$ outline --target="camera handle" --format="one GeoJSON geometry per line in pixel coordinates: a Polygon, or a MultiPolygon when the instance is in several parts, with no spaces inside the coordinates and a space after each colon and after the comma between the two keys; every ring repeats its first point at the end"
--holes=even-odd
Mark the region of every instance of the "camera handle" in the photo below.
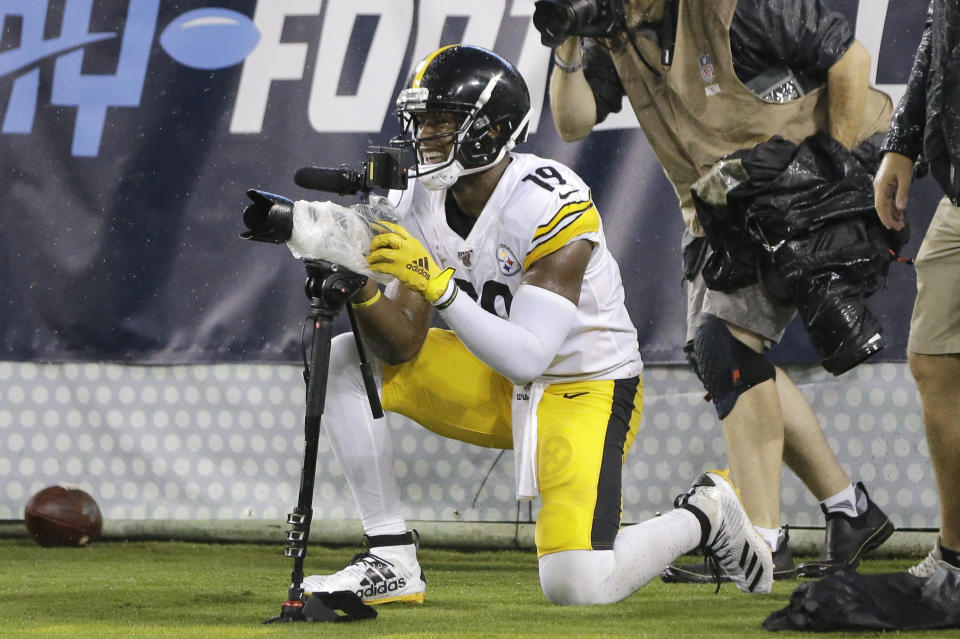
{"type": "Polygon", "coordinates": [[[287,523],[292,527],[287,532],[284,555],[295,560],[287,600],[282,603],[280,615],[268,619],[264,623],[307,621],[349,621],[374,618],[378,615],[353,592],[315,593],[305,600],[302,586],[303,570],[312,519],[312,506],[321,418],[324,408],[334,319],[341,308],[346,304],[359,355],[364,383],[374,418],[383,416],[371,367],[363,347],[354,315],[346,302],[367,283],[367,276],[355,273],[340,265],[323,260],[304,260],[307,276],[304,290],[310,301],[309,320],[312,326],[312,335],[309,347],[309,362],[305,358],[304,379],[306,384],[305,443],[299,493],[297,506],[288,515],[287,523]]]}

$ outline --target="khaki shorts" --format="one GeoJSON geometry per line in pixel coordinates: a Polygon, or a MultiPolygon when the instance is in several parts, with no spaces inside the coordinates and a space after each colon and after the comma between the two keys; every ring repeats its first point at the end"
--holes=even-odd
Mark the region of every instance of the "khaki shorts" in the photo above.
{"type": "Polygon", "coordinates": [[[945,197],[940,202],[921,245],[916,260],[917,282],[918,290],[911,323],[908,350],[920,354],[939,355],[960,353],[960,208],[945,197]]]}
{"type": "MultiPolygon", "coordinates": [[[[552,384],[547,387],[538,408],[538,437],[537,468],[542,504],[534,534],[539,555],[566,550],[611,550],[619,528],[622,507],[621,482],[623,461],[636,435],[642,412],[642,386],[639,377],[617,380],[596,380],[552,384]]],[[[397,366],[383,364],[382,408],[403,414],[437,434],[481,446],[510,449],[513,445],[511,411],[512,384],[470,353],[451,331],[431,328],[417,358],[397,366]]]]}

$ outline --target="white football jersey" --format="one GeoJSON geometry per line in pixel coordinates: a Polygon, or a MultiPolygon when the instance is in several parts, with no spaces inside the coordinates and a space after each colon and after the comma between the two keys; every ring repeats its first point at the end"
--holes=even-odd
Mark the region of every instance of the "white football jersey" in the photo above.
{"type": "Polygon", "coordinates": [[[422,242],[440,268],[454,267],[457,285],[489,312],[509,320],[510,304],[527,271],[539,259],[578,239],[588,239],[595,245],[585,273],[574,324],[550,366],[538,381],[550,382],[626,378],[639,374],[642,369],[636,332],[624,304],[624,291],[618,266],[606,246],[601,221],[587,186],[571,169],[562,164],[530,154],[511,153],[512,160],[465,240],[448,226],[445,207],[446,191],[429,191],[412,179],[408,190],[391,192],[390,200],[397,208],[403,226],[422,242]]]}

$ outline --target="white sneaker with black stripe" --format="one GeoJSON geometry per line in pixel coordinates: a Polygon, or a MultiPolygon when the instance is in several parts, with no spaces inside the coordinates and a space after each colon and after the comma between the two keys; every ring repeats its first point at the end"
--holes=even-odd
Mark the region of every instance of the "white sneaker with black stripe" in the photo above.
{"type": "Polygon", "coordinates": [[[770,593],[773,583],[773,562],[770,548],[753,526],[746,515],[735,488],[729,478],[729,471],[708,471],[697,478],[689,492],[677,497],[674,506],[688,510],[698,517],[702,528],[701,547],[706,555],[715,559],[723,570],[742,592],[759,594],[770,593]]]}
{"type": "Polygon", "coordinates": [[[374,605],[393,602],[414,603],[424,603],[426,582],[416,556],[417,545],[414,541],[415,530],[402,535],[380,536],[365,538],[368,550],[353,557],[345,568],[331,575],[314,575],[303,578],[302,587],[305,593],[348,591],[353,592],[367,604],[374,605]],[[396,540],[408,543],[396,544],[396,540]]]}

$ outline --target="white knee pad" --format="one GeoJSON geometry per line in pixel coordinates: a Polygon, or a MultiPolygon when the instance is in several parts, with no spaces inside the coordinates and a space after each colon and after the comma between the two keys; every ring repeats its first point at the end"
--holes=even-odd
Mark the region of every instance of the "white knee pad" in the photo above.
{"type": "Polygon", "coordinates": [[[539,558],[539,572],[542,591],[551,603],[562,606],[607,603],[611,601],[607,593],[609,580],[612,574],[615,563],[614,552],[603,550],[568,550],[545,555],[539,558]]]}

